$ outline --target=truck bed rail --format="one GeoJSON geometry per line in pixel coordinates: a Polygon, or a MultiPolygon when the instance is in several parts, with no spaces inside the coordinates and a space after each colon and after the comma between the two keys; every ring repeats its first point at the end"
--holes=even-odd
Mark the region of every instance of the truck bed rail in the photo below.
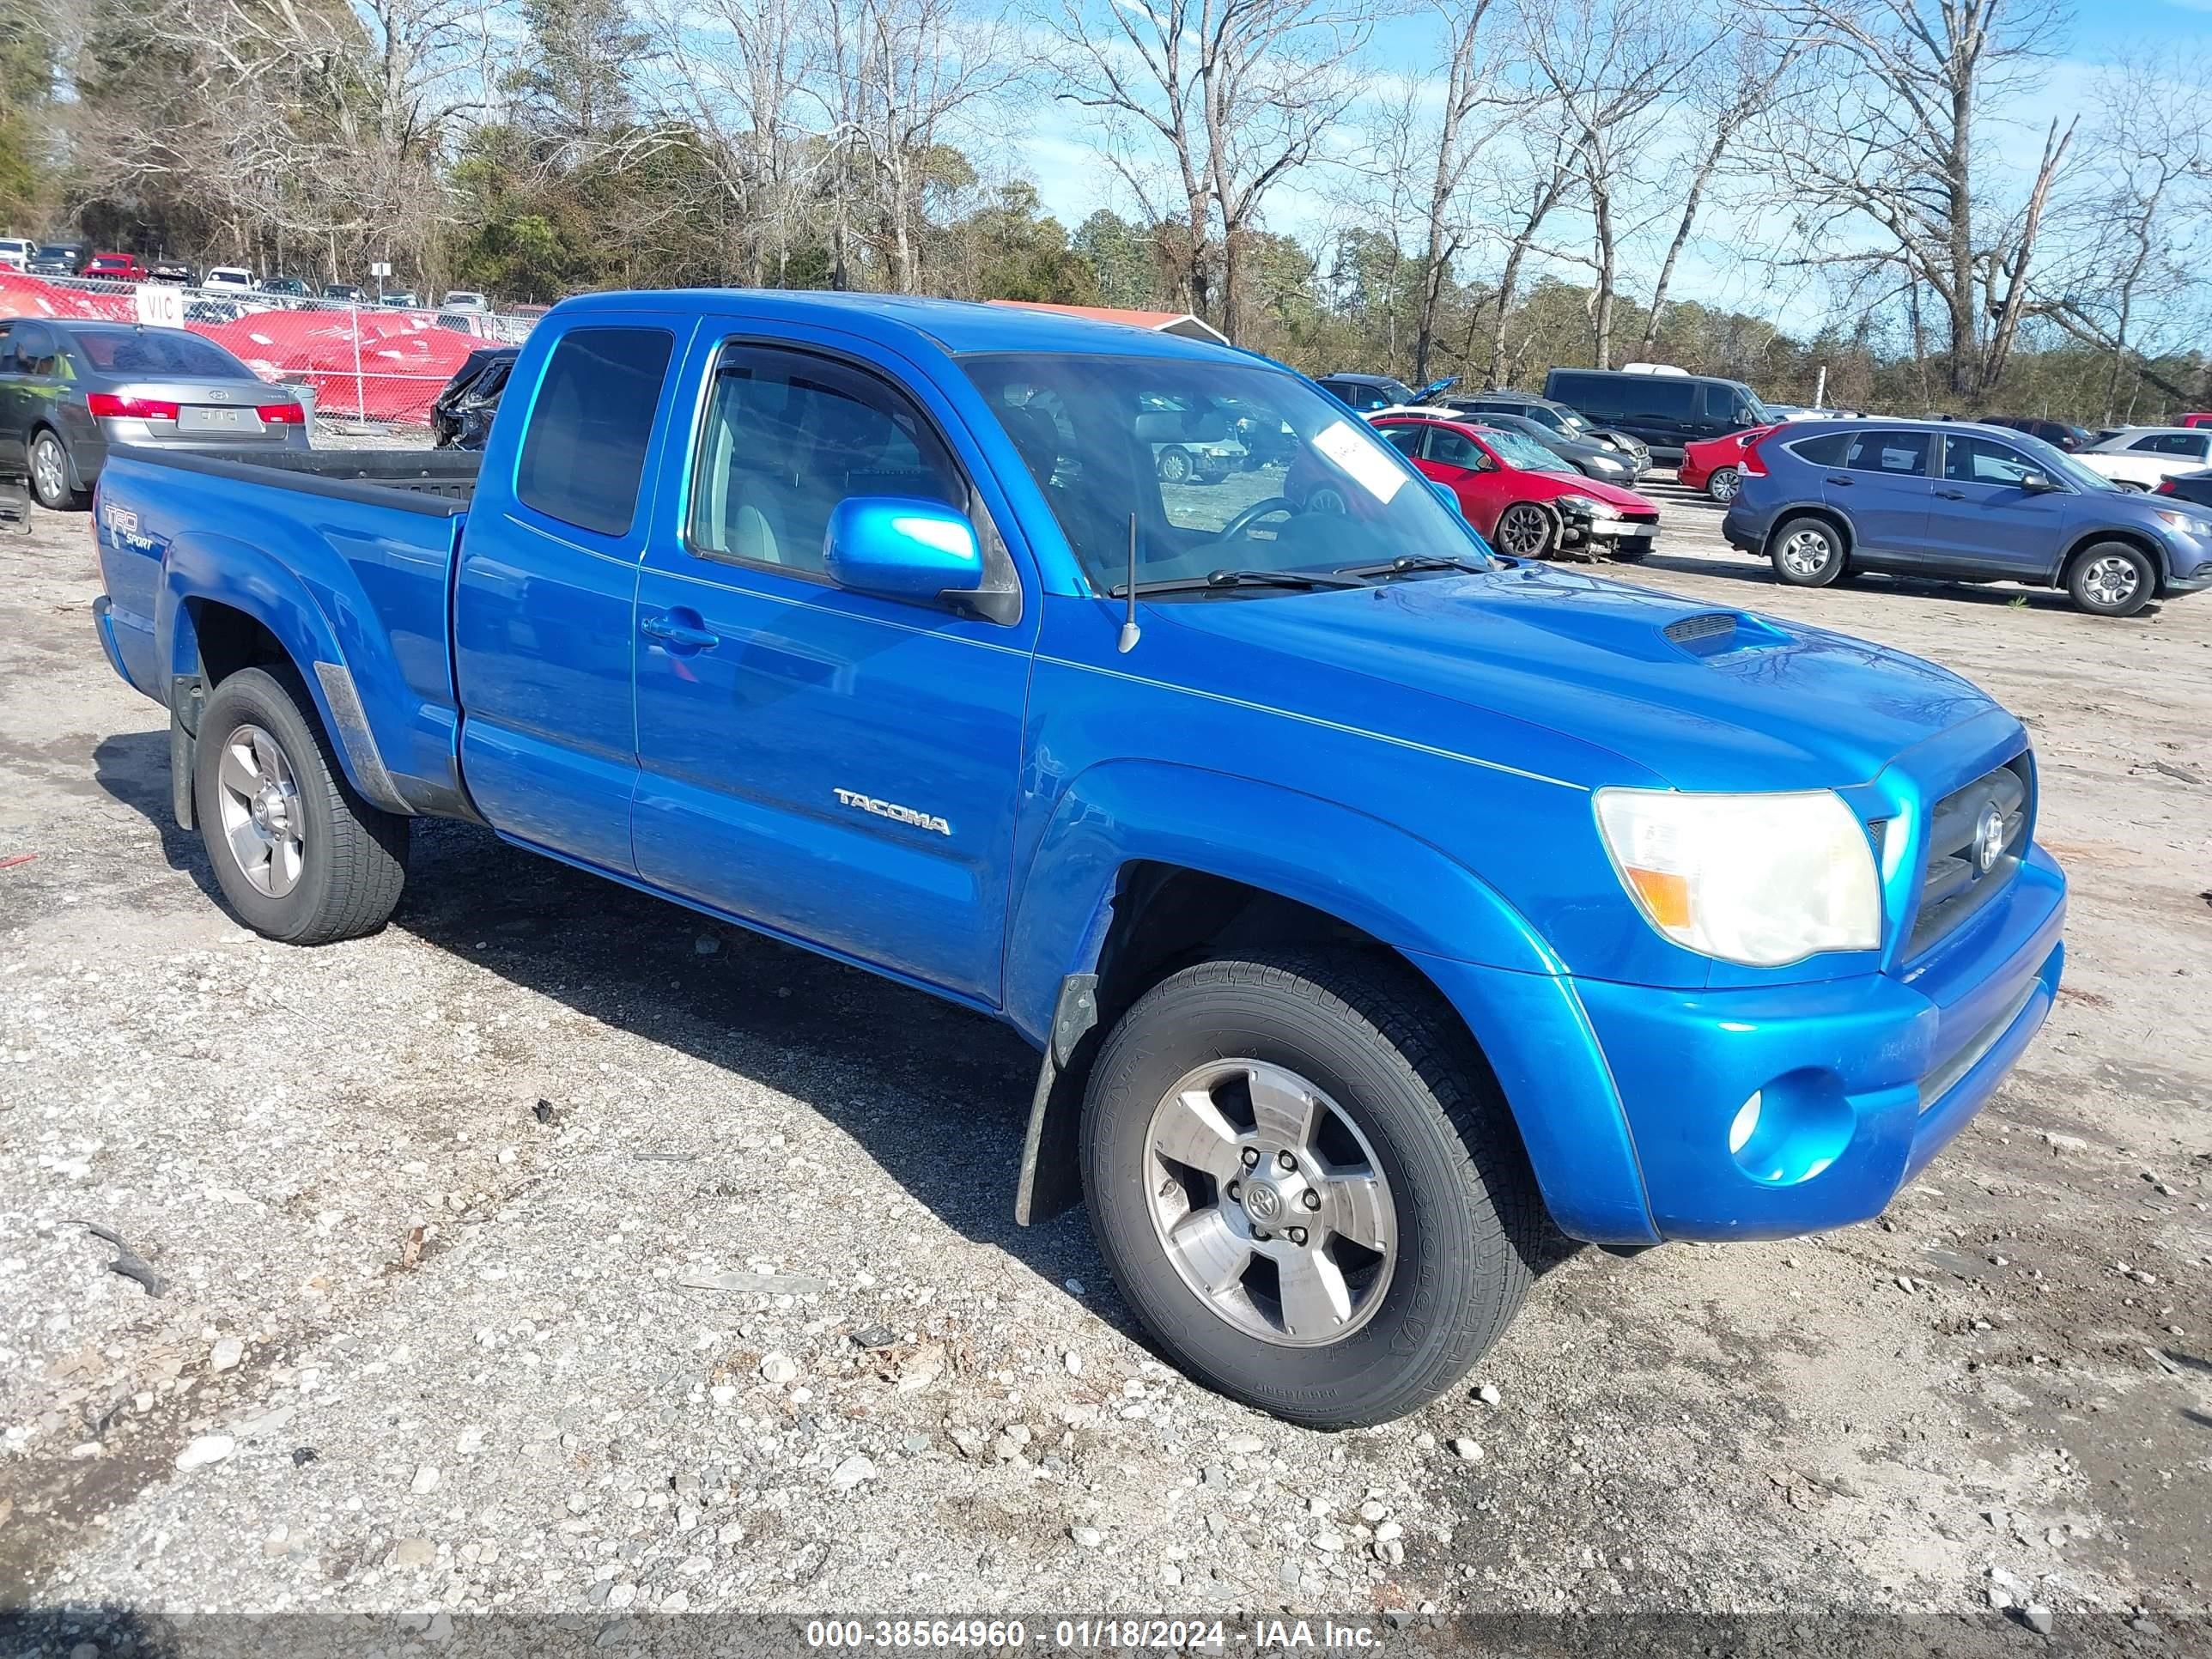
{"type": "Polygon", "coordinates": [[[465,512],[473,496],[482,459],[481,453],[453,450],[220,450],[117,445],[112,454],[146,465],[169,467],[441,517],[455,517],[465,512]]]}

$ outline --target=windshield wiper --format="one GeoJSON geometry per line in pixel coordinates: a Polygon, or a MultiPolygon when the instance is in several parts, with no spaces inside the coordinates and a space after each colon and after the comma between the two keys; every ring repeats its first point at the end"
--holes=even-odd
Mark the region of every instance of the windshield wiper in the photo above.
{"type": "Polygon", "coordinates": [[[1473,559],[1454,556],[1407,556],[1385,562],[1340,568],[1335,574],[1347,578],[1389,577],[1417,573],[1450,570],[1482,574],[1496,567],[1473,559]]]}
{"type": "MultiPolygon", "coordinates": [[[[1366,586],[1346,573],[1321,573],[1242,568],[1221,568],[1200,577],[1165,578],[1138,582],[1133,589],[1138,595],[1230,589],[1243,586],[1273,586],[1301,589],[1356,587],[1366,586]]],[[[1127,598],[1132,590],[1126,582],[1109,590],[1109,598],[1127,598]]]]}

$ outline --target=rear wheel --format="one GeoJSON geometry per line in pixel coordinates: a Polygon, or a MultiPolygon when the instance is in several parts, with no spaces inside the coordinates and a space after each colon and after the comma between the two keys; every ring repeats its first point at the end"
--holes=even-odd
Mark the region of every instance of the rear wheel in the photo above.
{"type": "Polygon", "coordinates": [[[2093,615],[2123,617],[2137,614],[2156,593],[2156,572],[2148,557],[2140,550],[2125,543],[2108,542],[2092,545],[2075,559],[2068,574],[2068,591],[2076,608],[2093,615]]]}
{"type": "Polygon", "coordinates": [[[197,742],[193,801],[204,842],[225,897],[245,924],[267,937],[297,945],[321,944],[373,933],[391,916],[404,884],[409,820],[374,807],[352,790],[324,737],[303,683],[286,666],[241,670],[221,682],[205,707],[197,742]]]}
{"type": "Polygon", "coordinates": [[[1741,474],[1738,467],[1724,466],[1715,470],[1707,480],[1706,493],[1713,501],[1724,505],[1731,503],[1741,489],[1741,474]]]}
{"type": "Polygon", "coordinates": [[[1557,544],[1557,528],[1553,516],[1541,506],[1530,502],[1516,502],[1505,507],[1497,520],[1495,540],[1500,550],[1516,557],[1539,559],[1553,551],[1557,544]]]}
{"type": "Polygon", "coordinates": [[[1291,1421],[1324,1429],[1388,1421],[1445,1391],[1509,1325],[1526,1293],[1542,1221],[1531,1173],[1506,1109],[1470,1041],[1426,988],[1398,963],[1348,951],[1211,962],[1177,973],[1139,1000],[1111,1031],[1090,1078],[1081,1141],[1085,1190],[1099,1245],[1131,1305],[1165,1352],[1206,1386],[1291,1421]]]}
{"type": "Polygon", "coordinates": [[[52,511],[64,511],[82,504],[83,495],[70,486],[70,465],[65,447],[54,432],[42,428],[33,437],[29,449],[28,467],[33,491],[40,506],[52,511]]]}
{"type": "Polygon", "coordinates": [[[1770,544],[1770,559],[1778,578],[1786,584],[1804,586],[1821,586],[1832,584],[1843,574],[1846,564],[1844,536],[1831,521],[1803,515],[1785,521],[1776,532],[1770,544]]]}

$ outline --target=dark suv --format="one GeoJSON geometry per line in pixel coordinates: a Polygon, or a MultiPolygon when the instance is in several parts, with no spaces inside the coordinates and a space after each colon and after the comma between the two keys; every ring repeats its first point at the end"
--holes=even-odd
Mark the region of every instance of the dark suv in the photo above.
{"type": "Polygon", "coordinates": [[[1669,464],[1680,461],[1686,445],[1771,422],[1767,413],[1748,387],[1737,381],[1679,372],[1604,371],[1553,368],[1547,377],[1546,397],[1577,409],[1593,422],[1625,431],[1647,444],[1653,458],[1669,464]]]}
{"type": "Polygon", "coordinates": [[[1501,415],[1533,422],[1571,442],[1592,443],[1619,452],[1630,464],[1632,471],[1638,477],[1650,467],[1649,446],[1626,432],[1597,425],[1571,406],[1532,394],[1495,390],[1455,395],[1446,399],[1451,407],[1478,415],[1501,415]]]}
{"type": "Polygon", "coordinates": [[[2094,440],[2087,428],[2064,422],[2036,417],[1995,416],[1985,417],[1982,423],[2020,431],[2040,439],[2063,451],[2071,453],[2085,447],[2094,440]]]}
{"type": "Polygon", "coordinates": [[[2009,429],[1967,423],[1859,420],[1788,423],[1752,441],[1742,456],[1741,488],[1723,520],[1723,536],[1736,549],[1769,558],[1783,582],[1817,587],[1863,570],[1970,581],[2013,581],[2066,589],[2079,609],[2102,616],[2132,616],[2151,599],[2212,587],[2212,511],[2122,488],[2045,442],[2009,429]]]}

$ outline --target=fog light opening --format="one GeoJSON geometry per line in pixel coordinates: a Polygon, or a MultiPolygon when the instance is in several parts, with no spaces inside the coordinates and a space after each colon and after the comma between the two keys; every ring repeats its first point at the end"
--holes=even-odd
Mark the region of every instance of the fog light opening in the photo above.
{"type": "Polygon", "coordinates": [[[1730,1156],[1745,1175],[1765,1186],[1789,1186],[1812,1180],[1831,1167],[1848,1147],[1856,1129],[1856,1115],[1833,1073],[1807,1070],[1771,1080],[1745,1100],[1729,1125],[1728,1141],[1730,1156]]]}

